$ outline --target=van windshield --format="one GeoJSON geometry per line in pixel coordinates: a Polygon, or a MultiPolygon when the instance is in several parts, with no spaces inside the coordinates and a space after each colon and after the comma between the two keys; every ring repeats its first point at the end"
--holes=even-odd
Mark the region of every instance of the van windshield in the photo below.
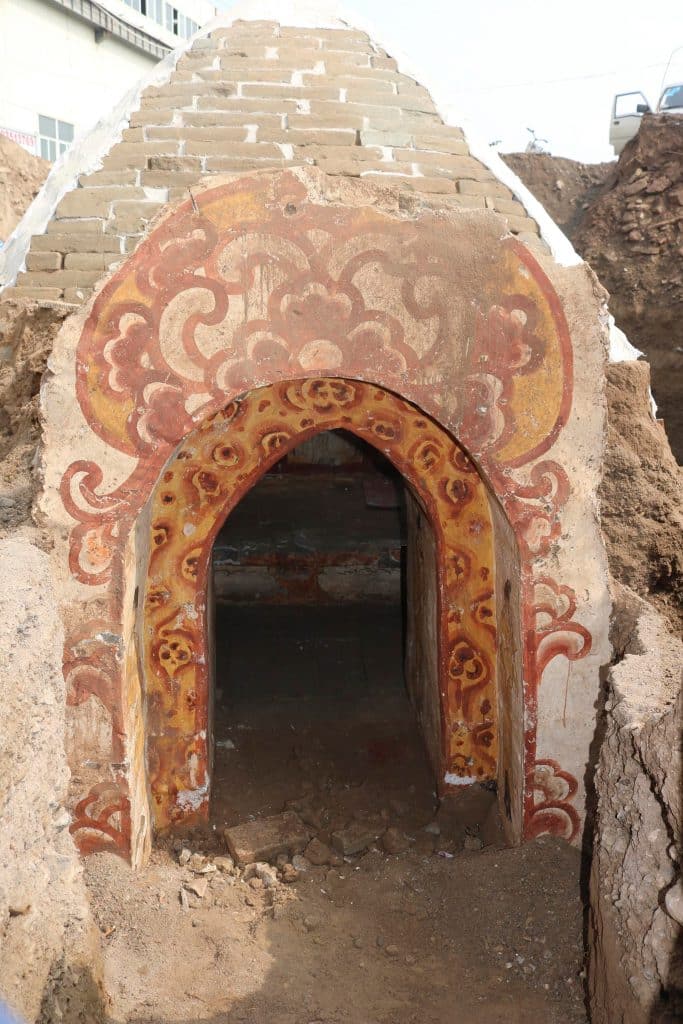
{"type": "Polygon", "coordinates": [[[675,108],[683,108],[683,84],[677,86],[673,86],[665,90],[660,101],[660,109],[663,110],[675,108]]]}

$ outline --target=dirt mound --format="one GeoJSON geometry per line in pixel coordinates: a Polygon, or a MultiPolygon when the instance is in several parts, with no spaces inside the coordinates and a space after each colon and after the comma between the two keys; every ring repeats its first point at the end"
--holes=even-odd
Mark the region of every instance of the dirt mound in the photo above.
{"type": "Polygon", "coordinates": [[[612,575],[654,605],[671,623],[676,633],[681,629],[683,611],[683,517],[680,506],[683,472],[676,464],[663,430],[651,415],[648,389],[650,378],[648,365],[644,362],[626,362],[609,365],[607,373],[608,432],[601,496],[602,529],[606,544],[612,575]]]}
{"type": "Polygon", "coordinates": [[[33,155],[0,133],[0,242],[7,239],[40,189],[50,169],[50,163],[33,155]]]}
{"type": "Polygon", "coordinates": [[[683,403],[680,398],[683,387],[683,118],[649,116],[644,118],[639,134],[622,152],[613,179],[587,212],[573,240],[582,256],[589,262],[611,295],[610,308],[618,324],[636,346],[645,352],[652,368],[653,390],[676,456],[683,461],[683,403]]]}
{"type": "Polygon", "coordinates": [[[555,221],[572,240],[589,207],[602,190],[614,170],[614,163],[588,164],[544,154],[511,153],[501,155],[506,164],[512,169],[540,202],[555,221]]]}

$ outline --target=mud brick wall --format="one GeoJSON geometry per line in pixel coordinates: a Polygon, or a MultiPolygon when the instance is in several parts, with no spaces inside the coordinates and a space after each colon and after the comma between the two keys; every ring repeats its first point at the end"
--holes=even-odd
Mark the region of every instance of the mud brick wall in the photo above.
{"type": "Polygon", "coordinates": [[[537,225],[489,169],[471,156],[462,131],[443,124],[427,91],[413,80],[398,72],[396,62],[360,31],[286,28],[272,22],[237,22],[196,41],[181,58],[168,83],[145,90],[139,108],[97,172],[79,177],[78,187],[63,197],[45,234],[33,237],[24,272],[7,294],[79,304],[88,297],[97,281],[136,248],[154,217],[166,203],[188,198],[188,191],[205,175],[314,164],[328,173],[396,184],[421,196],[438,197],[441,206],[492,210],[505,216],[511,233],[538,235],[537,225]]]}

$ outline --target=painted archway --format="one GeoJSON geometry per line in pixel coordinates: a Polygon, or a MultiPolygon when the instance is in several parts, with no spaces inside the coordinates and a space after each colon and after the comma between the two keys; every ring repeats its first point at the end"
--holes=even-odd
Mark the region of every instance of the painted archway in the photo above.
{"type": "MultiPolygon", "coordinates": [[[[257,388],[189,433],[164,471],[152,499],[149,522],[149,564],[146,573],[142,660],[147,711],[147,756],[155,823],[158,828],[207,816],[209,795],[209,668],[206,597],[213,541],[227,515],[264,472],[294,446],[324,430],[345,429],[380,450],[404,476],[431,522],[437,549],[437,692],[425,695],[427,706],[425,737],[438,788],[443,791],[450,782],[496,780],[498,753],[498,709],[494,531],[487,490],[474,464],[446,432],[418,409],[375,385],[336,378],[318,378],[257,388]]],[[[521,706],[515,723],[521,730],[521,706]]]]}
{"type": "MultiPolygon", "coordinates": [[[[300,170],[257,174],[211,186],[170,212],[111,277],[84,313],[74,317],[60,334],[44,399],[46,444],[42,512],[56,536],[55,560],[64,567],[65,672],[71,709],[70,757],[74,770],[74,833],[84,851],[110,846],[140,863],[149,845],[150,818],[144,752],[146,739],[137,642],[141,552],[136,529],[168,461],[186,437],[254,388],[327,376],[369,383],[412,404],[463,445],[495,496],[491,514],[509,522],[518,552],[519,628],[525,731],[507,759],[519,765],[519,804],[525,811],[514,826],[517,835],[549,830],[573,839],[581,816],[574,804],[584,753],[571,754],[572,771],[562,765],[570,748],[562,731],[559,757],[552,756],[558,678],[547,667],[561,655],[569,661],[586,658],[592,648],[589,624],[607,614],[604,580],[583,575],[580,616],[575,588],[561,579],[571,567],[567,526],[593,530],[580,487],[575,492],[567,467],[577,470],[576,425],[566,432],[575,399],[572,342],[561,302],[547,274],[525,246],[501,233],[501,220],[489,213],[418,210],[409,216],[399,208],[398,195],[359,182],[329,183],[321,172],[300,170]],[[539,685],[552,675],[552,705],[540,710],[549,723],[542,756],[538,753],[539,685]]],[[[590,664],[572,716],[565,711],[560,728],[588,734],[597,666],[590,664]]],[[[588,352],[581,370],[585,378],[598,357],[588,352]]]]}

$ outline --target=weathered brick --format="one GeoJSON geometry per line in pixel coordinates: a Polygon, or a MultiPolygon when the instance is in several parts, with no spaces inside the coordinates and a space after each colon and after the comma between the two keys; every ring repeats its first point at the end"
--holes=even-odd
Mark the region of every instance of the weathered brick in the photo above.
{"type": "Polygon", "coordinates": [[[171,197],[171,188],[185,188],[194,184],[199,180],[202,172],[179,172],[157,171],[143,171],[141,174],[141,182],[143,186],[154,188],[169,188],[169,201],[171,197]]]}
{"type": "Polygon", "coordinates": [[[416,149],[426,152],[448,153],[452,155],[460,155],[465,156],[469,155],[469,148],[467,144],[461,136],[455,136],[451,138],[447,136],[436,136],[426,135],[418,131],[414,136],[414,144],[416,149]]]}
{"type": "Polygon", "coordinates": [[[89,298],[92,293],[92,288],[87,287],[79,288],[73,287],[65,289],[64,294],[64,301],[74,305],[79,305],[85,302],[89,298]]]}
{"type": "MultiPolygon", "coordinates": [[[[131,127],[144,127],[155,124],[169,124],[173,122],[175,112],[181,105],[161,107],[157,106],[153,100],[147,101],[143,100],[143,105],[141,109],[131,114],[129,123],[131,127]]],[[[191,101],[187,104],[190,105],[191,101]]]]}
{"type": "MultiPolygon", "coordinates": [[[[368,82],[368,84],[360,84],[343,87],[346,101],[356,103],[378,105],[388,104],[393,106],[397,106],[397,95],[391,87],[387,88],[378,87],[375,83],[368,82]]],[[[335,87],[338,79],[334,79],[335,87]]]]}
{"type": "Polygon", "coordinates": [[[364,119],[361,113],[341,103],[335,108],[335,112],[330,112],[322,114],[307,114],[297,113],[287,115],[287,125],[293,129],[335,129],[358,130],[364,128],[364,119]]]}
{"type": "Polygon", "coordinates": [[[419,164],[426,174],[428,169],[430,174],[443,174],[444,176],[482,181],[495,180],[491,171],[478,161],[470,157],[452,156],[448,154],[436,154],[407,150],[393,152],[398,162],[407,161],[419,164]]]}
{"type": "Polygon", "coordinates": [[[297,101],[293,99],[279,98],[225,98],[198,97],[198,111],[208,111],[234,113],[240,113],[243,117],[248,114],[277,113],[295,113],[297,109],[297,101]]]}
{"type": "Polygon", "coordinates": [[[309,29],[303,29],[291,26],[282,26],[280,30],[281,38],[285,40],[292,38],[297,39],[315,39],[327,43],[338,42],[336,43],[359,42],[365,45],[370,45],[370,39],[367,34],[355,29],[325,29],[321,28],[309,29]]]}
{"type": "MultiPolygon", "coordinates": [[[[255,83],[259,82],[284,85],[291,82],[293,71],[279,66],[274,62],[270,62],[269,67],[257,66],[245,63],[245,66],[200,73],[200,76],[207,84],[217,82],[225,83],[226,87],[234,93],[237,89],[237,85],[244,82],[255,83]],[[275,67],[271,66],[275,63],[275,67]]],[[[203,92],[196,95],[206,94],[203,92]]]]}
{"type": "Polygon", "coordinates": [[[398,71],[398,66],[397,61],[393,58],[376,54],[371,57],[371,64],[373,68],[386,69],[398,71]]]}
{"type": "MultiPolygon", "coordinates": [[[[46,230],[48,234],[52,234],[69,235],[73,233],[98,234],[104,230],[104,218],[72,218],[68,219],[64,218],[59,220],[53,217],[48,223],[46,230]]],[[[51,244],[48,248],[53,248],[51,244]]]]}
{"type": "Polygon", "coordinates": [[[497,212],[522,217],[527,217],[526,210],[522,203],[516,200],[510,200],[494,197],[491,202],[492,208],[497,212]]]}
{"type": "MultiPolygon", "coordinates": [[[[222,92],[227,95],[235,94],[236,90],[235,85],[225,80],[224,74],[219,70],[212,70],[200,73],[202,77],[201,81],[194,81],[186,83],[169,84],[155,88],[153,92],[149,90],[144,94],[158,100],[168,99],[175,106],[190,106],[195,96],[216,94],[217,85],[222,84],[222,92]]],[[[167,102],[165,106],[171,105],[167,102]]]]}
{"type": "Polygon", "coordinates": [[[243,111],[237,111],[214,110],[210,111],[203,111],[183,112],[182,117],[183,126],[195,128],[220,127],[240,127],[244,128],[248,125],[257,125],[261,128],[282,128],[284,115],[280,113],[273,114],[265,113],[259,113],[258,118],[249,115],[243,111]]]}
{"type": "Polygon", "coordinates": [[[132,232],[142,232],[164,204],[150,201],[114,202],[112,220],[106,225],[106,231],[121,234],[132,232]]]}
{"type": "Polygon", "coordinates": [[[92,285],[101,277],[101,272],[97,271],[71,270],[58,270],[51,272],[28,272],[21,275],[17,283],[24,287],[45,287],[63,289],[69,287],[79,287],[92,285]]]}
{"type": "MultiPolygon", "coordinates": [[[[50,251],[55,250],[64,254],[72,252],[95,252],[99,251],[116,253],[120,251],[120,244],[118,239],[104,234],[104,223],[99,221],[100,227],[100,233],[96,233],[83,229],[79,232],[68,234],[49,233],[45,235],[33,236],[31,243],[31,251],[50,251]]],[[[83,220],[78,222],[82,226],[83,220]]],[[[64,223],[59,221],[60,226],[64,223]]]]}
{"type": "Polygon", "coordinates": [[[390,130],[380,131],[371,129],[360,132],[360,140],[362,144],[367,146],[400,147],[412,146],[413,136],[407,132],[398,130],[388,131],[390,130]]]}
{"type": "Polygon", "coordinates": [[[450,201],[455,206],[471,209],[478,209],[482,210],[486,208],[486,197],[482,195],[464,194],[460,194],[453,195],[450,201]]]}
{"type": "Polygon", "coordinates": [[[62,265],[62,255],[57,251],[47,251],[43,252],[39,251],[30,251],[26,257],[26,269],[29,271],[50,271],[60,269],[62,265]]]}
{"type": "Polygon", "coordinates": [[[465,179],[458,182],[458,191],[463,194],[480,195],[489,195],[501,198],[512,199],[512,193],[508,188],[497,181],[477,181],[465,179]]]}
{"type": "Polygon", "coordinates": [[[79,185],[83,188],[97,188],[115,185],[135,185],[137,182],[137,169],[127,169],[108,171],[100,170],[87,175],[81,175],[79,178],[79,185]]]}
{"type": "Polygon", "coordinates": [[[204,156],[226,156],[242,158],[267,159],[271,158],[282,159],[282,153],[276,145],[271,143],[248,143],[227,141],[227,142],[220,141],[214,142],[189,140],[185,148],[187,154],[200,154],[204,156]]]}
{"type": "Polygon", "coordinates": [[[110,170],[124,168],[137,168],[146,166],[147,159],[151,156],[159,154],[176,155],[179,145],[172,140],[161,141],[148,141],[143,144],[128,144],[122,143],[112,149],[103,161],[103,169],[110,170]]]}
{"type": "Polygon", "coordinates": [[[405,169],[390,162],[372,161],[357,159],[351,156],[347,158],[334,158],[321,155],[315,161],[316,165],[329,174],[341,174],[351,176],[366,176],[375,172],[379,175],[386,174],[394,178],[410,176],[410,169],[405,169]]]}
{"type": "Polygon", "coordinates": [[[100,252],[93,252],[89,253],[79,253],[67,254],[64,258],[64,267],[68,270],[97,270],[102,271],[108,266],[109,258],[107,254],[100,252]]]}
{"type": "MultiPolygon", "coordinates": [[[[311,102],[311,114],[325,117],[338,112],[348,112],[368,119],[381,118],[386,122],[392,118],[396,124],[400,124],[402,115],[400,107],[390,104],[385,105],[353,103],[335,104],[329,101],[318,100],[311,102]]],[[[372,127],[371,123],[368,127],[372,127]]]]}
{"type": "Polygon", "coordinates": [[[63,296],[63,290],[60,288],[38,287],[25,287],[21,285],[15,285],[4,290],[2,294],[3,299],[34,299],[44,301],[59,301],[63,296]]]}
{"type": "Polygon", "coordinates": [[[154,156],[149,158],[148,165],[150,171],[167,171],[171,172],[182,171],[194,171],[199,172],[201,169],[201,160],[199,156],[186,155],[181,157],[175,156],[154,156]]]}
{"type": "Polygon", "coordinates": [[[377,147],[351,146],[330,146],[310,146],[303,149],[295,148],[295,155],[308,159],[349,160],[364,162],[382,162],[382,151],[377,147]]]}
{"type": "Polygon", "coordinates": [[[358,131],[354,129],[290,129],[275,131],[258,129],[258,142],[278,142],[290,144],[296,146],[356,146],[358,131]]]}
{"type": "Polygon", "coordinates": [[[340,100],[340,89],[329,86],[296,86],[289,84],[283,85],[264,83],[255,83],[253,84],[243,84],[242,89],[242,95],[249,99],[262,97],[267,99],[322,100],[340,100]]]}
{"type": "Polygon", "coordinates": [[[211,67],[214,61],[218,59],[218,51],[207,51],[190,49],[183,54],[177,62],[176,67],[179,72],[189,71],[194,72],[199,69],[211,67]]]}
{"type": "Polygon", "coordinates": [[[406,187],[420,192],[431,193],[450,193],[455,192],[455,183],[445,178],[419,177],[409,177],[411,176],[400,177],[393,173],[389,175],[383,175],[373,174],[363,175],[364,180],[382,181],[386,184],[391,180],[400,183],[401,187],[406,187]]]}
{"type": "Polygon", "coordinates": [[[122,141],[135,143],[144,141],[143,127],[127,127],[122,132],[122,141]]]}
{"type": "Polygon", "coordinates": [[[518,234],[522,232],[528,232],[534,234],[538,234],[538,226],[534,220],[528,217],[521,217],[505,215],[510,231],[514,234],[518,234]]]}
{"type": "Polygon", "coordinates": [[[128,200],[144,198],[144,192],[140,187],[124,185],[92,188],[77,188],[66,194],[59,204],[55,214],[56,218],[67,217],[85,217],[93,215],[100,216],[106,215],[110,205],[115,199],[128,200]]]}
{"type": "Polygon", "coordinates": [[[295,812],[287,811],[274,816],[259,819],[226,829],[224,833],[226,844],[231,854],[237,863],[243,866],[250,863],[273,860],[280,852],[290,856],[304,849],[311,837],[309,830],[295,812]]]}
{"type": "Polygon", "coordinates": [[[292,162],[280,157],[279,159],[271,158],[260,160],[254,157],[250,159],[246,158],[236,158],[226,154],[222,156],[208,157],[206,163],[206,173],[216,172],[235,173],[249,172],[249,170],[270,168],[279,169],[292,166],[292,162]]]}

